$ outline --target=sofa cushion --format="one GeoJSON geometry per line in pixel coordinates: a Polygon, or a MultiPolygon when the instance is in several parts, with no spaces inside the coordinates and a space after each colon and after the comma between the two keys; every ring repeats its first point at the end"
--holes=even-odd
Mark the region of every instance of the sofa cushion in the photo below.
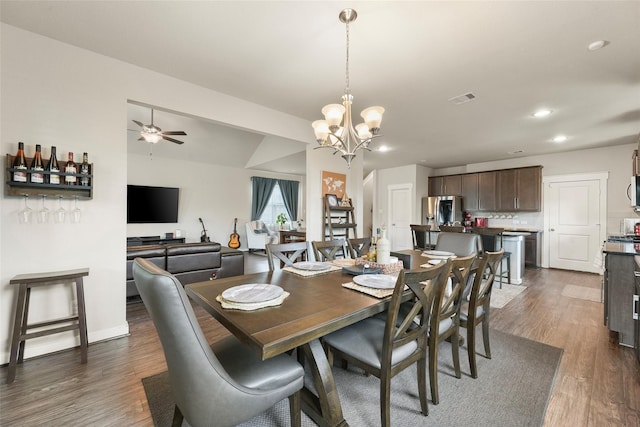
{"type": "Polygon", "coordinates": [[[187,244],[167,245],[166,249],[167,259],[166,270],[173,274],[187,272],[195,272],[201,270],[219,269],[221,265],[221,254],[220,252],[221,244],[213,242],[211,243],[195,243],[187,244]]]}

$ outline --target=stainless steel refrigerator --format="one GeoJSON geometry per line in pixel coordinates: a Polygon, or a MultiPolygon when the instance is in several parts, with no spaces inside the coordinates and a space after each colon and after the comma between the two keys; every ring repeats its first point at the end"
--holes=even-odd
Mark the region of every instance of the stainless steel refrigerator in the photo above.
{"type": "Polygon", "coordinates": [[[463,216],[462,211],[462,197],[458,196],[431,196],[422,199],[422,224],[431,225],[433,230],[439,230],[440,225],[462,225],[463,216]]]}

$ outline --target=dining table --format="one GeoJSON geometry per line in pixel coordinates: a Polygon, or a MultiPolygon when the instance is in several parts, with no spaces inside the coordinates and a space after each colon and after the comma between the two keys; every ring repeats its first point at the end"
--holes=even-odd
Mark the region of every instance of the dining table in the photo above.
{"type": "Polygon", "coordinates": [[[330,333],[386,310],[391,297],[378,297],[342,286],[353,282],[354,276],[344,272],[340,269],[308,276],[296,274],[286,269],[256,273],[190,284],[185,287],[187,294],[241,341],[252,349],[264,360],[295,349],[304,356],[305,368],[311,371],[315,392],[305,386],[302,392],[302,408],[319,426],[349,426],[344,418],[341,404],[329,363],[321,343],[321,338],[330,333]],[[245,284],[263,284],[276,285],[289,295],[279,305],[251,311],[223,308],[218,298],[225,290],[245,284]]]}

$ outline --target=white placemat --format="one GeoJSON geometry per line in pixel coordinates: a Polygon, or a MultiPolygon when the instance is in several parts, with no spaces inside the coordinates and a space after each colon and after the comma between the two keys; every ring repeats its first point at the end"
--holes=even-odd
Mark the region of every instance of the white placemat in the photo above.
{"type": "Polygon", "coordinates": [[[216,296],[216,300],[221,303],[221,306],[226,309],[230,309],[247,311],[251,311],[256,310],[267,307],[271,307],[280,305],[290,294],[289,292],[285,291],[279,297],[272,300],[262,302],[250,303],[236,303],[225,300],[221,295],[216,296]]]}
{"type": "Polygon", "coordinates": [[[337,266],[331,265],[329,269],[324,270],[320,271],[300,270],[293,267],[288,266],[281,269],[284,271],[290,272],[303,277],[310,277],[328,273],[341,270],[341,267],[337,266]]]}

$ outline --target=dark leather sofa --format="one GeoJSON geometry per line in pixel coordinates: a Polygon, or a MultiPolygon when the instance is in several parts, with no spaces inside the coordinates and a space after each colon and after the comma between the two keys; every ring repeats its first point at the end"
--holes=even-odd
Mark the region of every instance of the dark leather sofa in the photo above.
{"type": "Polygon", "coordinates": [[[139,295],[132,274],[133,260],[137,257],[145,258],[156,265],[174,275],[184,285],[196,282],[244,274],[244,256],[241,251],[222,246],[215,242],[208,242],[183,243],[160,245],[127,246],[126,284],[127,288],[126,296],[131,297],[139,295]]]}

